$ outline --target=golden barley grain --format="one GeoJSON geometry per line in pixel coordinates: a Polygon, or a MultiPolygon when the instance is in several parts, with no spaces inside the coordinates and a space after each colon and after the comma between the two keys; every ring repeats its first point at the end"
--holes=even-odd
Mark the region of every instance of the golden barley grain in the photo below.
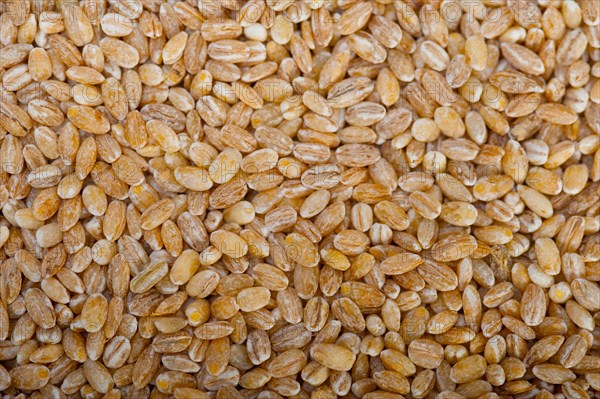
{"type": "Polygon", "coordinates": [[[596,336],[599,306],[600,69],[598,62],[600,8],[597,1],[459,0],[168,1],[116,0],[85,2],[14,1],[0,2],[0,52],[0,390],[6,397],[68,397],[281,398],[440,398],[552,397],[585,398],[599,388],[596,336]]]}

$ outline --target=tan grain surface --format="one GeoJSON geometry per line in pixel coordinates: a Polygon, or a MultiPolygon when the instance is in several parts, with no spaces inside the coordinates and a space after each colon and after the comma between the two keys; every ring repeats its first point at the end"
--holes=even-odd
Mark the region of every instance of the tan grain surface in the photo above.
{"type": "Polygon", "coordinates": [[[0,388],[1,398],[350,399],[583,399],[597,397],[600,386],[600,2],[594,0],[76,0],[9,0],[0,2],[0,388]]]}

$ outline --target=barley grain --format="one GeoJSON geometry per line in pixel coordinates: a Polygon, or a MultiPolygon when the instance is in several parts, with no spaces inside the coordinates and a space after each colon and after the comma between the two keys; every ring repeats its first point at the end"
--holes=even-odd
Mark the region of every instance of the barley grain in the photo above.
{"type": "Polygon", "coordinates": [[[0,258],[0,390],[6,397],[72,397],[276,398],[283,397],[392,399],[408,395],[415,398],[590,397],[599,389],[595,340],[598,323],[600,131],[598,54],[600,11],[596,1],[460,0],[426,1],[169,1],[111,0],[101,5],[87,0],[79,3],[13,1],[0,4],[0,51],[0,258]]]}

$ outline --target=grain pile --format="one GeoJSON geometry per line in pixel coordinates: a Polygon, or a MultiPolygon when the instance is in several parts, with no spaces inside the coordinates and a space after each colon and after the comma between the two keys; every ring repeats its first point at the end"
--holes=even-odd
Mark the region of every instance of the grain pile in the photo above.
{"type": "Polygon", "coordinates": [[[600,388],[600,2],[593,0],[246,0],[5,0],[0,3],[0,260],[0,390],[3,398],[349,399],[458,398],[582,399],[595,396],[600,388]]]}

